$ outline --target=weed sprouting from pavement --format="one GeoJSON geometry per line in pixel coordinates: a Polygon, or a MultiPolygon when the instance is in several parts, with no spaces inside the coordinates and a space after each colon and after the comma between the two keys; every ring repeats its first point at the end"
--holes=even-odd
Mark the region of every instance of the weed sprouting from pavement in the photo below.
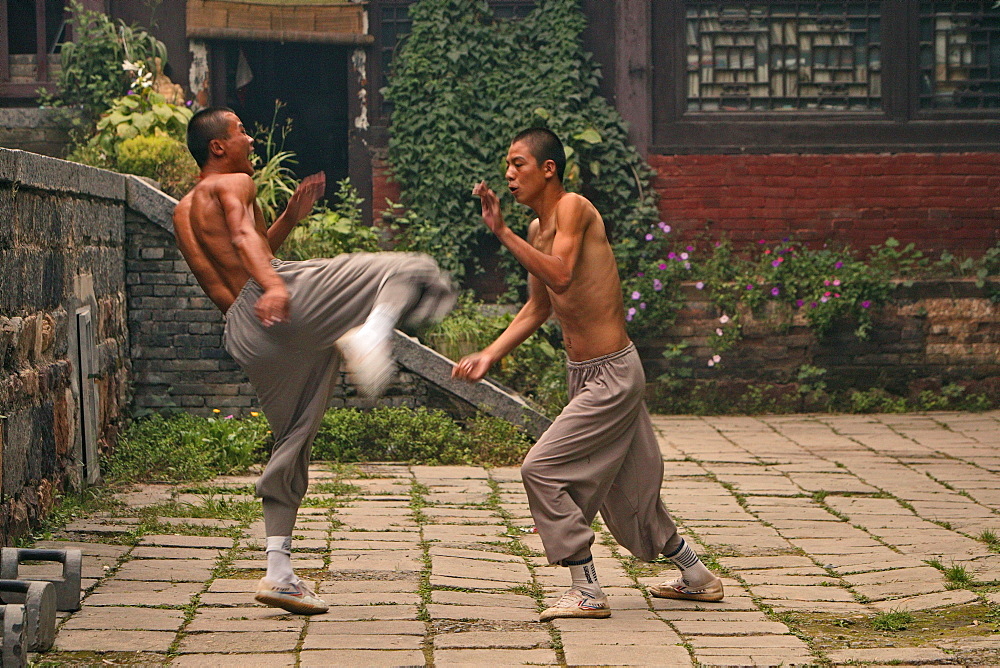
{"type": "Polygon", "coordinates": [[[893,609],[879,614],[872,618],[871,625],[873,629],[878,631],[893,632],[906,630],[915,620],[913,614],[908,611],[893,609]]]}

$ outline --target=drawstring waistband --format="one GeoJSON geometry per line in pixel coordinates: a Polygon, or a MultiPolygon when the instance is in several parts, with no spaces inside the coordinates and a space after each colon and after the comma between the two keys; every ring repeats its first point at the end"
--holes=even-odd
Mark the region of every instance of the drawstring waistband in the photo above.
{"type": "Polygon", "coordinates": [[[635,350],[634,342],[630,344],[621,350],[588,360],[578,361],[567,360],[567,367],[570,369],[579,369],[595,367],[610,361],[618,359],[626,355],[635,350]]]}

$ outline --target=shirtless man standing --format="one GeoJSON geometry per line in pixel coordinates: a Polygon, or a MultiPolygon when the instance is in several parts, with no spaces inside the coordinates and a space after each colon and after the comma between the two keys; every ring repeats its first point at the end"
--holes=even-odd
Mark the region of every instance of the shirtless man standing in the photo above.
{"type": "Polygon", "coordinates": [[[304,178],[279,218],[266,228],[256,197],[251,161],[253,142],[234,111],[218,106],[197,112],[188,124],[188,147],[201,169],[199,183],[177,204],[173,219],[178,247],[205,292],[226,316],[223,346],[247,375],[256,392],[274,437],[273,453],[255,488],[262,499],[268,567],[255,596],[257,601],[300,614],[324,613],[329,607],[296,576],[291,565],[291,536],[299,506],[307,489],[310,448],[325,411],[342,353],[362,395],[379,396],[391,380],[394,368],[391,356],[393,329],[398,322],[417,323],[444,316],[456,299],[451,282],[428,256],[402,253],[358,253],[298,262],[276,260],[274,253],[301,218],[309,214],[326,185],[323,173],[304,178]]]}
{"type": "Polygon", "coordinates": [[[586,198],[563,190],[562,175],[566,160],[562,143],[550,130],[533,128],[516,135],[507,154],[506,180],[516,201],[531,208],[538,216],[530,225],[526,242],[504,224],[497,195],[482,181],[472,192],[481,199],[483,221],[528,271],[528,300],[504,332],[484,350],[465,357],[453,369],[453,377],[474,381],[482,379],[490,367],[536,331],[553,313],[560,323],[568,359],[569,403],[530,451],[520,468],[530,508],[549,563],[570,567],[572,586],[555,604],[541,613],[541,621],[564,617],[606,618],[612,613],[601,590],[590,550],[596,536],[590,526],[598,510],[617,541],[638,558],[649,562],[663,554],[682,570],[680,578],[650,588],[653,596],[718,602],[723,596],[723,585],[679,535],[659,496],[663,473],[662,459],[643,396],[645,379],[639,356],[627,335],[617,266],[601,215],[586,198]]]}

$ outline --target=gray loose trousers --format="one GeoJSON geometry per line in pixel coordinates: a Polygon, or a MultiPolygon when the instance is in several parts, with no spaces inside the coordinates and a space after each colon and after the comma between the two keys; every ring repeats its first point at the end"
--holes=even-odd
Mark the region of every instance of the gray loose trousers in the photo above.
{"type": "Polygon", "coordinates": [[[660,497],[664,465],[644,398],[645,377],[636,347],[631,344],[623,350],[587,361],[568,363],[569,403],[528,453],[521,467],[522,480],[528,497],[530,510],[550,564],[576,557],[591,546],[595,538],[591,525],[598,510],[616,540],[638,558],[650,562],[662,553],[672,553],[681,545],[681,538],[660,497]]]}
{"type": "Polygon", "coordinates": [[[290,292],[290,321],[265,328],[256,316],[253,308],[264,290],[251,278],[227,312],[223,343],[226,350],[246,373],[255,390],[274,437],[274,447],[268,463],[255,488],[262,499],[266,535],[290,536],[308,484],[308,467],[312,443],[320,425],[341,360],[335,342],[350,329],[361,324],[376,305],[386,305],[401,316],[401,322],[414,324],[442,318],[453,306],[457,295],[448,276],[427,255],[408,253],[358,253],[298,262],[272,259],[272,265],[290,292]]]}

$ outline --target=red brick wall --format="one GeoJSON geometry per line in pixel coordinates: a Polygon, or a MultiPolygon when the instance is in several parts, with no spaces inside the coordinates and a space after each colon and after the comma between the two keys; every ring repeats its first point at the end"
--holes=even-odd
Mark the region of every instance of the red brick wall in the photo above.
{"type": "Polygon", "coordinates": [[[1000,241],[1000,153],[911,154],[795,155],[651,155],[648,162],[659,172],[655,180],[661,217],[685,238],[692,238],[707,231],[713,239],[725,236],[738,244],[763,239],[774,241],[788,236],[807,242],[838,242],[862,250],[893,237],[903,243],[915,242],[923,251],[948,251],[977,256],[1000,241]]]}

